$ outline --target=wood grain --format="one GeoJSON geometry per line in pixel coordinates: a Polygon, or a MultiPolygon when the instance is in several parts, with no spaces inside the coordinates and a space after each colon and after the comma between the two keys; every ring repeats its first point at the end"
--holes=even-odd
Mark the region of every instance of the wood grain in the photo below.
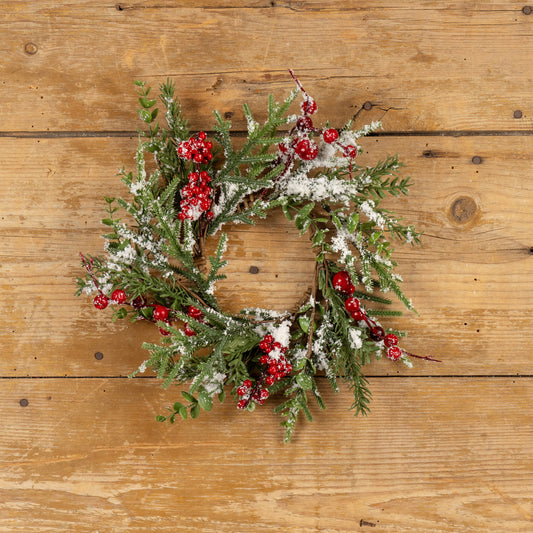
{"type": "MultiPolygon", "coordinates": [[[[388,154],[399,153],[406,165],[405,174],[414,178],[410,196],[389,202],[390,208],[424,231],[423,248],[399,247],[396,254],[406,293],[411,297],[421,317],[410,314],[386,322],[409,332],[406,348],[420,354],[435,353],[445,361],[442,365],[420,362],[411,370],[382,361],[367,368],[372,376],[392,373],[439,374],[533,374],[533,361],[527,338],[533,324],[533,290],[527,282],[533,274],[530,228],[533,224],[533,148],[527,137],[414,137],[367,138],[361,162],[374,162],[388,154]],[[468,219],[452,210],[459,198],[471,199],[475,208],[468,219]],[[482,157],[482,164],[471,163],[474,156],[482,157]]],[[[127,375],[147,356],[140,346],[143,340],[156,341],[159,334],[148,324],[110,324],[108,312],[98,313],[87,300],[74,298],[74,278],[82,273],[77,252],[100,254],[103,250],[101,219],[104,195],[122,195],[126,190],[115,173],[123,163],[131,165],[136,139],[91,138],[87,139],[2,139],[0,143],[0,213],[0,268],[6,313],[0,341],[8,358],[0,358],[0,376],[127,375]],[[105,358],[95,361],[94,353],[103,353],[105,358]]],[[[313,258],[305,238],[301,238],[279,212],[255,227],[235,226],[229,229],[227,280],[219,283],[218,292],[225,306],[234,311],[246,306],[264,306],[283,310],[298,304],[312,280],[313,258]],[[258,274],[250,274],[251,265],[259,268],[258,274]]]]}
{"type": "MultiPolygon", "coordinates": [[[[3,317],[0,335],[0,532],[217,532],[457,532],[533,532],[533,360],[530,340],[533,323],[533,144],[532,78],[533,14],[523,3],[416,0],[384,3],[380,0],[115,0],[111,2],[3,0],[0,4],[0,287],[3,317]],[[442,364],[417,361],[412,371],[386,360],[367,366],[373,397],[369,418],[353,418],[349,391],[332,394],[325,379],[320,381],[328,411],[313,410],[314,423],[300,422],[292,444],[283,446],[279,419],[267,405],[252,414],[238,412],[230,401],[195,419],[168,426],[155,423],[155,415],[179,398],[179,389],[162,390],[159,381],[147,375],[131,380],[124,378],[147,357],[140,343],[159,339],[152,324],[110,324],[108,312],[97,312],[89,301],[74,298],[74,278],[81,273],[77,253],[102,251],[102,196],[124,194],[116,172],[121,165],[132,166],[139,123],[133,81],[140,78],[155,87],[171,76],[192,129],[211,129],[215,107],[231,120],[236,131],[246,130],[240,105],[246,101],[261,121],[269,92],[281,99],[294,87],[286,69],[293,68],[320,106],[315,122],[339,126],[354,114],[360,124],[381,118],[385,131],[365,141],[362,164],[399,152],[414,182],[410,197],[388,202],[391,209],[424,231],[423,248],[398,247],[396,254],[406,291],[420,313],[386,322],[411,333],[402,343],[414,353],[440,355],[442,364]]],[[[278,213],[256,227],[237,226],[230,229],[228,279],[218,289],[225,306],[263,305],[282,309],[295,304],[307,288],[312,261],[307,244],[278,213]]]]}
{"type": "Polygon", "coordinates": [[[375,106],[365,114],[368,118],[382,118],[388,131],[438,131],[533,130],[533,113],[530,101],[530,60],[524,51],[533,48],[532,18],[521,11],[522,5],[505,1],[475,2],[452,1],[441,4],[425,0],[385,4],[377,1],[272,1],[219,2],[154,0],[96,3],[83,0],[64,2],[7,0],[0,6],[3,60],[0,67],[1,130],[5,132],[134,131],[140,126],[131,110],[137,105],[132,82],[140,78],[155,86],[170,76],[176,80],[177,89],[193,128],[209,128],[213,121],[211,110],[216,108],[232,117],[236,129],[245,129],[241,106],[247,100],[259,117],[264,116],[266,96],[272,92],[281,99],[294,87],[286,69],[293,68],[331,118],[346,120],[368,101],[375,106]],[[522,113],[520,120],[513,117],[515,110],[522,113]]]}
{"type": "Polygon", "coordinates": [[[0,530],[32,532],[70,531],[83,532],[219,532],[238,533],[248,531],[291,532],[327,531],[331,533],[369,531],[453,532],[458,531],[529,532],[533,517],[533,480],[530,450],[533,436],[532,378],[373,378],[370,383],[375,394],[369,418],[355,418],[347,409],[351,401],[347,391],[337,395],[325,392],[328,411],[316,413],[315,423],[300,423],[293,442],[282,446],[278,419],[266,405],[252,414],[238,412],[232,403],[217,404],[211,413],[202,413],[198,419],[165,426],[154,422],[154,415],[177,398],[177,390],[162,392],[154,380],[140,379],[98,379],[0,380],[0,395],[5,430],[0,433],[0,530]],[[513,409],[502,409],[502,390],[508,404],[513,409]],[[19,405],[21,397],[28,400],[26,408],[19,405]]]}

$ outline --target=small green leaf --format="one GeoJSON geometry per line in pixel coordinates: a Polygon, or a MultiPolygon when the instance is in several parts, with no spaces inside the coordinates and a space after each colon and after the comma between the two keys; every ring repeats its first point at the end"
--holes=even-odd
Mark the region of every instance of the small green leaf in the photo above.
{"type": "Polygon", "coordinates": [[[282,207],[283,212],[285,216],[288,220],[292,220],[292,214],[291,214],[289,206],[287,204],[283,204],[282,207]]]}
{"type": "Polygon", "coordinates": [[[178,411],[185,406],[179,402],[175,402],[173,406],[173,410],[176,412],[180,412],[178,411]]]}
{"type": "Polygon", "coordinates": [[[142,121],[149,123],[152,121],[152,117],[150,112],[148,110],[144,109],[140,109],[138,112],[139,115],[142,121]]]}
{"type": "Polygon", "coordinates": [[[155,100],[148,99],[144,97],[140,97],[142,98],[139,98],[139,103],[140,103],[142,107],[147,109],[154,106],[155,105],[157,101],[154,99],[155,100]]]}
{"type": "Polygon", "coordinates": [[[256,406],[255,402],[251,401],[250,402],[247,407],[247,409],[249,412],[253,412],[254,411],[256,406]]]}
{"type": "Polygon", "coordinates": [[[223,389],[223,391],[219,393],[218,398],[221,403],[224,402],[225,398],[225,392],[223,389]]]}
{"type": "Polygon", "coordinates": [[[175,422],[175,414],[172,414],[168,419],[171,424],[174,424],[175,422]]]}
{"type": "Polygon", "coordinates": [[[191,394],[190,393],[185,391],[181,391],[182,396],[188,401],[194,403],[198,402],[197,401],[195,397],[191,394]]]}
{"type": "Polygon", "coordinates": [[[302,373],[296,375],[296,381],[298,384],[302,389],[307,391],[312,389],[313,387],[313,381],[312,379],[309,375],[302,373]]]}
{"type": "Polygon", "coordinates": [[[184,420],[188,418],[187,410],[183,405],[178,411],[179,414],[184,420]]]}
{"type": "Polygon", "coordinates": [[[102,224],[109,226],[112,226],[113,224],[113,220],[109,218],[105,218],[101,220],[102,224]]]}
{"type": "MultiPolygon", "coordinates": [[[[158,115],[159,110],[158,108],[154,108],[156,109],[152,110],[151,114],[152,122],[158,115]]],[[[154,128],[154,133],[155,135],[156,131],[154,128]]]]}
{"type": "Polygon", "coordinates": [[[212,408],[213,403],[212,398],[205,390],[201,390],[198,394],[198,402],[202,409],[207,412],[211,410],[212,408]]]}
{"type": "Polygon", "coordinates": [[[304,333],[308,333],[309,329],[310,321],[307,317],[303,316],[299,316],[298,320],[300,327],[304,332],[304,333]]]}
{"type": "Polygon", "coordinates": [[[164,422],[166,419],[166,417],[162,415],[157,415],[156,417],[156,421],[160,422],[164,422]]]}
{"type": "Polygon", "coordinates": [[[190,412],[191,418],[195,419],[198,418],[198,417],[200,413],[200,406],[197,402],[191,409],[190,412]]]}
{"type": "Polygon", "coordinates": [[[141,309],[140,308],[140,312],[145,318],[150,319],[152,318],[153,310],[153,308],[151,307],[146,307],[141,309]]]}

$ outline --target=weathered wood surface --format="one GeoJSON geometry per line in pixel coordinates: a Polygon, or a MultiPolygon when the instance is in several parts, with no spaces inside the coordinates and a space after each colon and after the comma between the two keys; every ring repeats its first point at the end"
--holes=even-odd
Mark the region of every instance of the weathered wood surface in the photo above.
{"type": "MultiPolygon", "coordinates": [[[[0,337],[0,531],[146,532],[151,531],[245,532],[452,531],[528,532],[533,530],[533,361],[530,338],[533,330],[533,157],[531,95],[533,10],[519,3],[415,0],[385,4],[380,1],[160,0],[112,2],[7,0],[0,3],[0,162],[0,291],[4,313],[0,337]],[[288,68],[293,68],[321,106],[316,121],[328,119],[338,126],[357,112],[360,123],[382,118],[385,133],[366,140],[363,161],[398,152],[414,181],[410,197],[391,202],[391,207],[425,233],[423,248],[399,247],[396,252],[406,291],[420,313],[389,322],[410,332],[404,346],[416,353],[441,355],[442,364],[419,361],[411,371],[385,360],[366,367],[374,397],[370,418],[353,419],[348,390],[333,396],[323,382],[328,411],[316,412],[314,424],[300,423],[293,444],[284,447],[277,418],[266,405],[252,415],[237,412],[231,402],[173,427],[157,424],[153,417],[178,398],[177,389],[163,391],[155,378],[124,379],[146,356],[140,342],[159,338],[151,324],[110,324],[108,312],[97,312],[88,301],[74,298],[74,278],[81,273],[77,253],[102,251],[102,196],[124,193],[115,172],[121,165],[132,165],[138,123],[133,80],[141,78],[154,86],[172,76],[192,128],[210,128],[213,107],[230,116],[236,130],[245,129],[240,105],[246,100],[261,119],[269,92],[281,98],[292,89],[288,68]]],[[[282,309],[296,304],[306,289],[312,264],[308,245],[278,213],[256,227],[231,227],[226,281],[218,287],[226,306],[262,305],[282,309]]]]}
{"type": "Polygon", "coordinates": [[[505,1],[477,2],[454,1],[442,3],[424,0],[404,2],[358,1],[279,1],[264,0],[223,2],[151,0],[146,1],[102,2],[75,0],[67,2],[7,0],[0,4],[3,57],[0,67],[1,130],[6,132],[103,131],[137,130],[138,125],[131,111],[137,106],[132,81],[139,78],[156,85],[171,76],[178,80],[178,90],[186,109],[194,116],[193,127],[206,128],[212,123],[212,108],[231,114],[236,127],[243,128],[242,103],[246,101],[264,113],[266,95],[272,92],[281,98],[293,87],[286,70],[293,67],[320,103],[327,102],[328,113],[346,119],[368,101],[376,106],[366,116],[377,118],[390,109],[383,121],[388,130],[406,131],[463,130],[533,131],[533,114],[530,98],[530,60],[527,50],[533,49],[533,16],[522,13],[522,4],[505,1]],[[522,113],[520,120],[513,117],[515,110],[522,113]]]}
{"type": "MultiPolygon", "coordinates": [[[[414,178],[410,196],[391,203],[391,207],[425,233],[422,248],[402,247],[396,251],[407,294],[412,298],[421,317],[408,313],[391,323],[411,333],[405,344],[417,354],[435,353],[445,361],[440,365],[420,362],[411,370],[384,361],[367,368],[370,374],[396,373],[421,374],[533,374],[530,343],[523,341],[527,331],[533,330],[533,288],[529,282],[533,275],[530,232],[533,225],[533,145],[528,137],[416,137],[367,138],[363,162],[399,152],[406,165],[404,173],[414,178]],[[475,156],[481,157],[481,164],[471,163],[475,156]]],[[[159,338],[155,328],[147,324],[110,324],[108,312],[96,312],[88,300],[74,298],[74,277],[82,274],[78,252],[97,254],[102,252],[103,195],[123,195],[126,190],[115,173],[122,164],[132,165],[136,139],[1,139],[0,157],[5,163],[0,169],[0,236],[3,242],[0,259],[6,319],[0,337],[4,352],[18,356],[0,359],[0,375],[19,376],[101,375],[128,374],[146,357],[140,346],[143,340],[159,338]],[[96,352],[104,353],[102,361],[93,359],[96,352]]],[[[219,293],[227,308],[236,311],[247,306],[264,306],[283,310],[298,304],[312,280],[313,257],[307,242],[280,213],[255,227],[237,226],[229,229],[227,280],[219,283],[219,293]],[[258,274],[250,274],[251,265],[259,268],[258,274]]]]}
{"type": "Polygon", "coordinates": [[[324,395],[330,409],[317,413],[314,423],[301,423],[291,445],[280,446],[281,431],[276,416],[264,408],[251,414],[239,412],[230,403],[220,404],[194,421],[183,421],[172,427],[139,422],[153,417],[162,403],[175,400],[176,391],[163,392],[154,380],[93,379],[2,380],[0,390],[4,428],[0,435],[2,453],[0,475],[0,531],[37,532],[75,531],[80,532],[213,532],[242,533],[250,531],[293,532],[327,531],[333,533],[360,531],[454,532],[459,531],[530,532],[533,515],[533,487],[530,448],[533,437],[533,391],[527,378],[373,378],[374,404],[372,417],[355,419],[347,410],[350,393],[324,395]],[[512,410],[501,409],[502,389],[512,410]],[[28,401],[26,408],[19,405],[20,398],[28,401]]]}

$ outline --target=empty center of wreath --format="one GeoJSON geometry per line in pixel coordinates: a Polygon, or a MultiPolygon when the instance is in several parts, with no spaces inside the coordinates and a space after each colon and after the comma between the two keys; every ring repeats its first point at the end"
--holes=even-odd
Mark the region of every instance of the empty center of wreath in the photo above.
{"type": "MultiPolygon", "coordinates": [[[[229,225],[222,228],[228,235],[228,247],[224,257],[229,263],[220,272],[228,277],[217,282],[215,294],[223,310],[232,313],[237,313],[244,308],[257,307],[279,311],[294,311],[301,303],[310,289],[316,260],[307,235],[300,236],[292,221],[287,220],[280,209],[269,213],[266,219],[259,220],[252,226],[241,224],[229,225]]],[[[207,240],[205,255],[214,255],[217,238],[207,240]]]]}

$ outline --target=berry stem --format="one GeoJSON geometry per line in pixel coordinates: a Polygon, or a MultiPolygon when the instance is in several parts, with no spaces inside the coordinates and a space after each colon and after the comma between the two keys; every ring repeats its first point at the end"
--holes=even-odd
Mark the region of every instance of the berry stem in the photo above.
{"type": "Polygon", "coordinates": [[[316,264],[314,271],[313,277],[311,297],[312,301],[312,310],[309,324],[309,328],[307,344],[307,359],[310,359],[312,351],[314,327],[313,328],[316,309],[316,296],[318,285],[318,271],[321,265],[316,264]]]}
{"type": "Polygon", "coordinates": [[[421,356],[408,352],[407,351],[402,349],[403,353],[408,356],[421,359],[427,360],[435,362],[441,362],[443,361],[433,358],[435,357],[429,356],[421,356]]]}
{"type": "Polygon", "coordinates": [[[95,276],[92,270],[93,260],[91,257],[90,261],[86,259],[84,255],[80,252],[79,253],[79,254],[82,260],[82,262],[87,272],[90,276],[95,286],[95,287],[100,294],[103,295],[103,293],[95,276]]]}

